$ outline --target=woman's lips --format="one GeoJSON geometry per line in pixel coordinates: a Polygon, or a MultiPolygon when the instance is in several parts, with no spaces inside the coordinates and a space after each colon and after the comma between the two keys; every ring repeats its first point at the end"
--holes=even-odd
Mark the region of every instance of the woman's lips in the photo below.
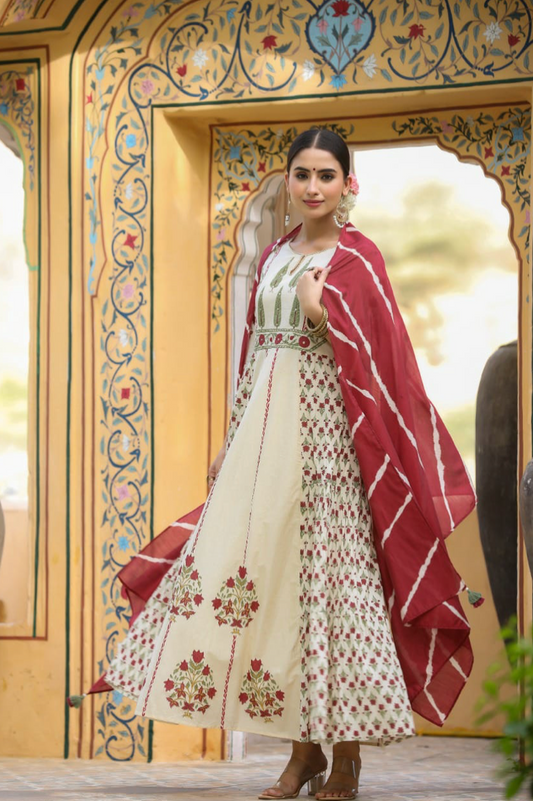
{"type": "Polygon", "coordinates": [[[323,201],[304,201],[308,206],[315,207],[319,206],[322,202],[323,201]]]}

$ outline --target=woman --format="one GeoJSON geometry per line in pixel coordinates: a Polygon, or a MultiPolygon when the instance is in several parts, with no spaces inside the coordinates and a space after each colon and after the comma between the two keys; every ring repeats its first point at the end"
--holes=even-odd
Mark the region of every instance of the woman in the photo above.
{"type": "Polygon", "coordinates": [[[357,186],[350,174],[349,149],[340,137],[324,128],[300,133],[290,148],[285,178],[290,204],[303,218],[303,224],[266,249],[257,268],[242,348],[240,377],[226,442],[209,469],[210,493],[192,534],[134,624],[106,674],[107,684],[137,699],[137,713],[162,720],[287,737],[293,741],[291,758],[279,781],[259,798],[294,798],[307,781],[318,799],[354,798],[358,787],[361,743],[390,743],[414,734],[412,709],[441,725],[467,679],[472,663],[468,625],[457,596],[465,587],[449,561],[443,539],[474,506],[474,494],[461,459],[426,394],[377,247],[345,220],[357,186]],[[327,761],[320,746],[333,743],[333,766],[324,786],[327,761]]]}

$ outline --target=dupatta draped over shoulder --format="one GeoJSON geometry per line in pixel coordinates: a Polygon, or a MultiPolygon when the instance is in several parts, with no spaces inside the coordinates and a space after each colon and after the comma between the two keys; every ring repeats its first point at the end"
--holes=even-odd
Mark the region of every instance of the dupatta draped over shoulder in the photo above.
{"type": "MultiPolygon", "coordinates": [[[[470,627],[457,595],[467,588],[451,563],[443,540],[475,507],[475,492],[460,454],[425,391],[407,331],[395,301],[382,256],[375,244],[349,223],[343,227],[321,298],[329,313],[329,334],[354,445],[373,516],[375,544],[394,638],[413,710],[440,726],[450,712],[472,669],[473,656],[469,638],[470,627]]],[[[268,247],[261,257],[252,290],[242,346],[239,375],[243,372],[255,315],[255,300],[262,269],[270,254],[296,235],[298,227],[268,247]]]]}

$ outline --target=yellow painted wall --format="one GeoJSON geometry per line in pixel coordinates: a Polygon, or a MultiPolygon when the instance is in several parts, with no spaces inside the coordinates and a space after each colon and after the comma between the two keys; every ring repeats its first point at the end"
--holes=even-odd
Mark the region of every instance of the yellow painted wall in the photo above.
{"type": "MultiPolygon", "coordinates": [[[[498,36],[487,7],[477,22],[466,3],[460,4],[458,28],[469,22],[472,33],[462,55],[477,66],[458,75],[439,19],[404,19],[393,1],[377,6],[373,18],[324,5],[314,17],[294,4],[278,18],[259,0],[250,5],[250,15],[227,0],[212,4],[205,20],[202,3],[125,3],[112,0],[99,11],[96,1],[77,5],[67,13],[56,3],[42,4],[37,17],[12,4],[0,32],[0,99],[9,109],[0,121],[18,133],[26,169],[27,216],[26,233],[31,272],[33,336],[30,414],[32,477],[29,529],[30,564],[9,555],[9,580],[22,582],[29,600],[25,621],[9,628],[0,618],[0,745],[3,754],[161,760],[221,755],[221,733],[187,729],[133,720],[126,701],[112,696],[87,699],[81,711],[68,712],[64,694],[85,690],[98,675],[127,625],[112,583],[121,562],[174,518],[204,500],[206,470],[226,431],[231,345],[227,275],[232,273],[239,222],[244,219],[250,199],[270,173],[283,169],[284,156],[293,134],[315,120],[343,127],[351,144],[393,146],[424,139],[481,162],[488,175],[499,180],[513,215],[513,234],[521,260],[521,470],[530,456],[531,363],[529,277],[524,233],[531,219],[483,145],[481,156],[450,129],[474,111],[492,116],[483,129],[488,136],[520,112],[529,121],[532,74],[524,47],[531,36],[523,21],[501,22],[498,36]],[[112,457],[123,458],[137,445],[140,456],[128,478],[146,496],[135,520],[138,541],[113,514],[105,477],[117,474],[108,453],[119,432],[108,406],[118,403],[127,415],[140,390],[143,400],[128,450],[112,457]],[[330,49],[327,61],[316,50],[318,23],[326,30],[346,23],[361,38],[347,47],[352,59],[345,65],[330,49]],[[222,134],[242,137],[242,162],[216,150],[222,134]],[[432,53],[431,43],[443,60],[426,79],[412,69],[432,53]],[[120,384],[114,384],[105,345],[109,335],[120,358],[120,384]],[[22,105],[35,123],[33,150],[16,111],[22,105]],[[481,55],[481,45],[495,35],[504,55],[481,55]],[[138,361],[126,360],[125,335],[135,338],[138,361]],[[142,298],[142,309],[126,324],[128,300],[136,304],[142,298]],[[228,242],[222,258],[216,235],[222,225],[228,242]],[[126,317],[113,320],[113,300],[126,317]],[[431,120],[430,127],[417,128],[417,117],[431,120]],[[233,54],[236,58],[222,84],[222,75],[233,54]],[[394,43],[387,57],[381,55],[389,40],[394,43]],[[498,72],[485,69],[491,58],[498,72]]],[[[473,732],[472,708],[484,671],[499,649],[494,608],[490,600],[472,615],[475,672],[444,730],[473,732]]],[[[449,540],[452,557],[469,584],[490,595],[474,516],[449,540]]],[[[530,582],[523,572],[524,619],[530,619],[530,582]]],[[[529,182],[530,155],[513,144],[529,182]]],[[[115,490],[115,507],[129,502],[115,490]]]]}

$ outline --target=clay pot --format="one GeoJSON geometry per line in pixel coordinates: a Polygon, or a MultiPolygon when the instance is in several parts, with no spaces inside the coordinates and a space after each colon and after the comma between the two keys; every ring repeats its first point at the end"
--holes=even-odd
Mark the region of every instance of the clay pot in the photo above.
{"type": "MultiPolygon", "coordinates": [[[[478,515],[480,536],[493,598],[500,625],[506,624],[510,616],[516,615],[517,591],[517,423],[517,345],[516,341],[500,347],[487,361],[480,380],[476,404],[476,486],[478,497],[478,515]]],[[[533,542],[533,471],[524,488],[525,514],[528,518],[531,531],[530,541],[533,542]]]]}

